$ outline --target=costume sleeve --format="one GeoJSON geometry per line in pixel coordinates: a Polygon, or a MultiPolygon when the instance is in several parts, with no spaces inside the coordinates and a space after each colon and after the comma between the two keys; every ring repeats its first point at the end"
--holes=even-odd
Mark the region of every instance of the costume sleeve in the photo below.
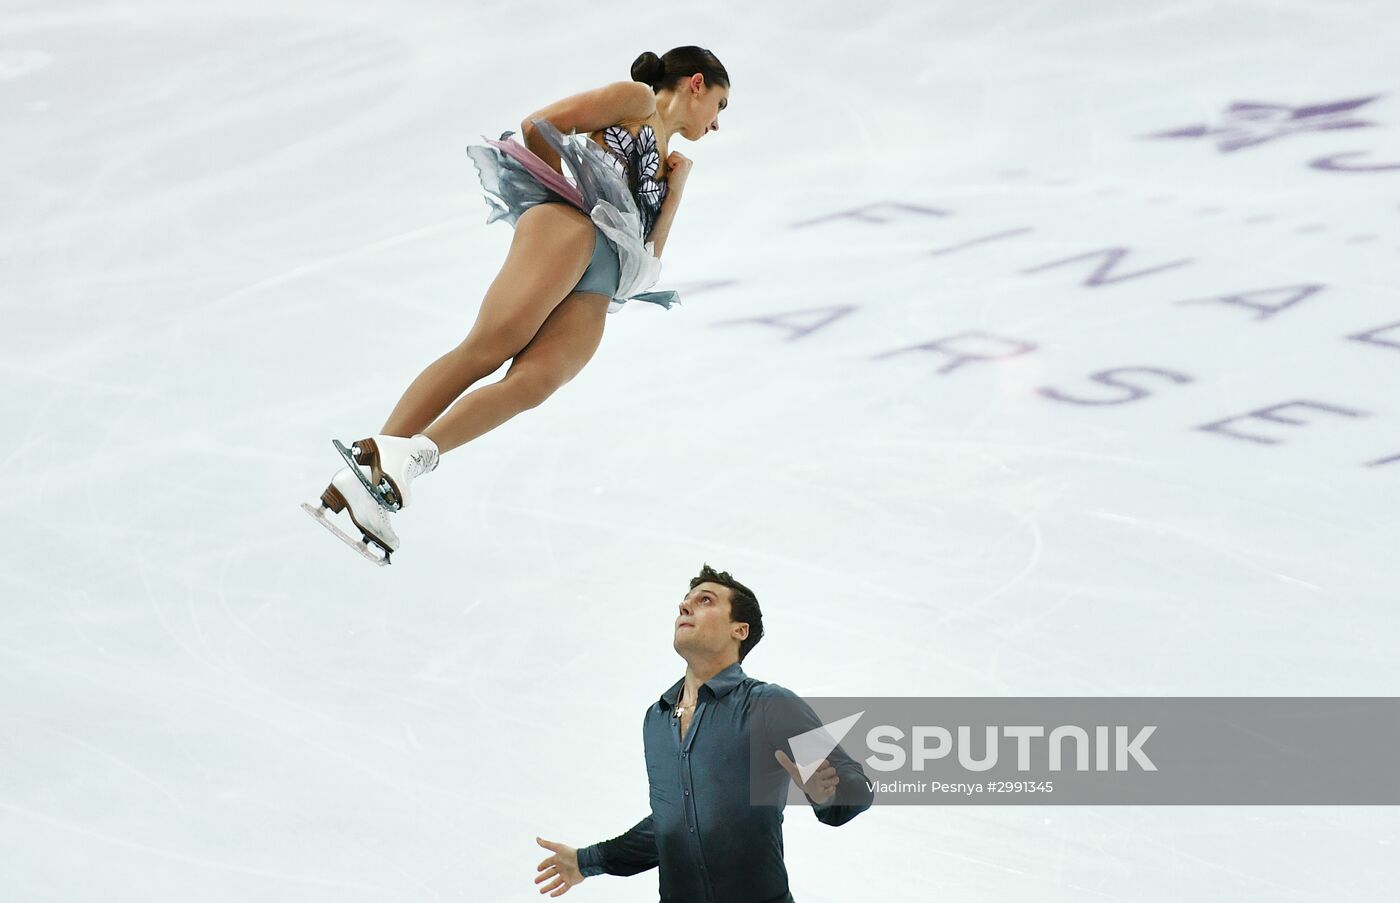
{"type": "Polygon", "coordinates": [[[873,801],[873,790],[870,786],[869,779],[859,764],[843,751],[839,744],[827,758],[837,770],[840,780],[836,793],[827,804],[817,804],[808,797],[816,816],[822,823],[833,826],[843,825],[870,807],[873,801]]]}
{"type": "MultiPolygon", "coordinates": [[[[873,790],[862,766],[838,744],[825,757],[837,771],[839,780],[835,793],[825,804],[819,804],[804,794],[819,821],[828,825],[841,826],[870,807],[873,802],[873,790]]],[[[808,703],[794,692],[780,685],[770,683],[765,686],[765,695],[779,704],[772,714],[773,721],[768,728],[775,748],[781,748],[790,759],[797,761],[790,744],[790,738],[821,727],[822,721],[808,703]]]]}
{"type": "Polygon", "coordinates": [[[580,871],[586,877],[602,874],[630,876],[658,866],[658,858],[653,827],[652,816],[648,815],[625,833],[614,838],[581,848],[577,852],[580,871]]]}

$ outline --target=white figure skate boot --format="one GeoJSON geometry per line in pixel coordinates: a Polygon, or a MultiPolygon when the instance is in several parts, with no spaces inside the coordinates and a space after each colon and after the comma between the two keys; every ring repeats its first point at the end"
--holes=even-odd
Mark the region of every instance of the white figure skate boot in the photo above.
{"type": "Polygon", "coordinates": [[[437,445],[428,437],[421,433],[409,438],[379,435],[360,440],[348,448],[337,440],[333,440],[334,445],[361,480],[372,496],[389,511],[399,511],[411,503],[411,484],[413,479],[436,468],[440,457],[437,445]],[[370,468],[367,477],[358,464],[370,468]]]}
{"type": "Polygon", "coordinates": [[[365,478],[359,467],[340,469],[320,497],[321,507],[316,509],[310,503],[303,503],[301,507],[367,558],[381,565],[390,564],[390,553],[400,548],[400,541],[390,522],[391,514],[363,485],[365,478]],[[336,514],[348,508],[352,522],[364,537],[358,542],[326,516],[327,509],[336,514]],[[384,554],[378,557],[369,550],[370,542],[379,547],[384,554]]]}

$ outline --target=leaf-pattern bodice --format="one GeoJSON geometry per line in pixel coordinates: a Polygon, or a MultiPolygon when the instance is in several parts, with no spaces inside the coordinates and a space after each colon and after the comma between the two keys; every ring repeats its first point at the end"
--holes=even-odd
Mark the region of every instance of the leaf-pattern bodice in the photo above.
{"type": "Polygon", "coordinates": [[[668,188],[667,179],[657,179],[661,163],[654,131],[650,125],[643,125],[635,137],[621,125],[612,125],[601,131],[607,153],[607,159],[626,182],[637,204],[645,237],[649,238],[668,188]]]}

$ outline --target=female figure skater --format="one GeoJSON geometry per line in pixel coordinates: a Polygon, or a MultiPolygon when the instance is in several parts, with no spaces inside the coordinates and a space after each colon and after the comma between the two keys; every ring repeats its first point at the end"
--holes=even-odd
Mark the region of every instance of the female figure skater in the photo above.
{"type": "Polygon", "coordinates": [[[400,544],[389,517],[410,503],[412,479],[436,468],[440,456],[536,406],[581,370],[599,346],[606,315],[633,299],[669,306],[680,301],[676,291],[645,292],[659,279],[659,259],[692,163],[667,147],[675,133],[693,141],[718,128],[718,113],[728,105],[729,79],[724,66],[707,49],[683,45],[664,54],[642,53],[631,66],[632,80],[581,93],[549,105],[520,123],[523,145],[505,131],[499,139],[468,147],[492,210],[486,222],[504,219],[516,229],[506,260],[485,294],[473,327],[462,342],[427,367],[407,389],[378,434],[348,446],[333,442],[347,462],[322,494],[320,508],[302,507],[370,559],[384,565],[400,544]],[[325,516],[347,509],[364,540],[357,542],[325,516]],[[461,394],[510,359],[510,368],[501,380],[461,394]],[[567,162],[575,179],[566,180],[560,162],[567,162]],[[368,551],[371,542],[384,551],[382,557],[368,551]]]}

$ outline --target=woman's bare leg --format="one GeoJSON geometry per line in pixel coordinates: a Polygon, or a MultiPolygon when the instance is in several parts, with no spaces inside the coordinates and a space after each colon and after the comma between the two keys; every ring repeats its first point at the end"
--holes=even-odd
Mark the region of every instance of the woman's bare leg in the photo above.
{"type": "Polygon", "coordinates": [[[432,439],[442,454],[493,429],[524,410],[537,406],[578,373],[593,355],[600,343],[610,299],[605,293],[575,292],[570,294],[549,315],[532,340],[514,358],[506,374],[500,381],[475,389],[460,400],[438,420],[422,431],[432,439]]]}
{"type": "Polygon", "coordinates": [[[380,431],[383,435],[410,436],[424,431],[447,407],[474,383],[492,373],[529,343],[544,322],[586,270],[595,246],[593,221],[571,205],[550,202],[525,210],[518,219],[508,255],[497,277],[489,287],[470,333],[459,345],[429,365],[408,387],[380,431]]]}

